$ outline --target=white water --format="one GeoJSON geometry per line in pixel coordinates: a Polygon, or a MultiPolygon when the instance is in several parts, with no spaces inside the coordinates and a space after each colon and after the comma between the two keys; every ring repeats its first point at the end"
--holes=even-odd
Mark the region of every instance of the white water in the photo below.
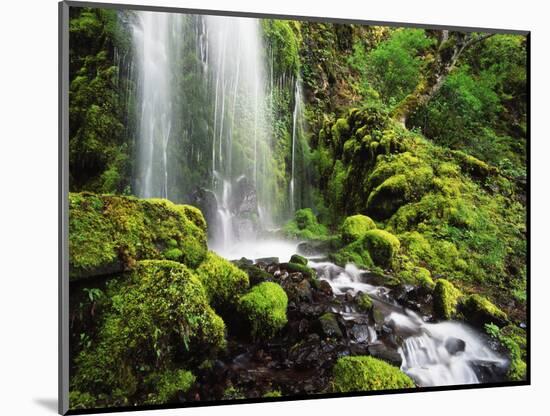
{"type": "Polygon", "coordinates": [[[262,239],[260,238],[255,240],[238,242],[224,248],[217,248],[216,251],[219,255],[232,260],[244,257],[248,259],[255,259],[269,257],[278,257],[280,262],[288,262],[292,255],[296,253],[296,243],[283,240],[271,239],[262,239]]]}
{"type": "Polygon", "coordinates": [[[390,300],[388,289],[382,286],[375,286],[364,282],[364,271],[349,263],[344,269],[328,262],[314,262],[310,261],[309,265],[316,269],[319,277],[329,282],[335,294],[344,294],[349,291],[355,294],[359,292],[368,293],[384,315],[384,324],[391,328],[403,341],[397,350],[403,359],[401,369],[417,382],[418,386],[431,386],[475,384],[480,382],[474,368],[481,363],[498,367],[504,367],[508,361],[495,353],[486,342],[486,337],[472,328],[460,322],[448,321],[437,323],[427,323],[416,313],[401,307],[390,300]],[[451,353],[445,344],[456,342],[456,339],[464,341],[465,345],[464,351],[451,353]]]}
{"type": "Polygon", "coordinates": [[[181,15],[153,12],[139,12],[131,23],[132,37],[135,53],[135,65],[137,70],[138,84],[138,109],[139,113],[137,177],[137,194],[141,197],[161,197],[168,198],[168,188],[169,174],[167,154],[174,114],[172,90],[171,86],[173,61],[176,56],[171,52],[177,50],[181,38],[178,29],[180,25],[181,15]]]}

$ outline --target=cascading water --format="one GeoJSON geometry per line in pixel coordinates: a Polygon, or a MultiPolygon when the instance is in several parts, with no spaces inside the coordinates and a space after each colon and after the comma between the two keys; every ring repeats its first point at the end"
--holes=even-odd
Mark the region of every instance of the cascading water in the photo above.
{"type": "Polygon", "coordinates": [[[168,179],[169,173],[167,152],[175,111],[171,85],[174,56],[173,52],[177,50],[182,35],[178,32],[180,15],[154,12],[138,12],[130,24],[135,53],[135,65],[137,69],[138,113],[139,126],[138,131],[138,157],[136,169],[136,182],[137,194],[142,197],[161,197],[168,198],[168,179]]]}
{"type": "Polygon", "coordinates": [[[295,86],[294,99],[293,121],[292,128],[292,138],[291,161],[291,173],[289,199],[290,211],[293,216],[296,209],[295,194],[295,176],[296,154],[297,138],[302,132],[302,119],[303,115],[302,108],[303,105],[301,91],[301,86],[299,80],[296,80],[295,86]]]}
{"type": "Polygon", "coordinates": [[[236,180],[244,177],[251,183],[256,195],[256,205],[243,214],[261,217],[264,222],[270,222],[270,199],[273,192],[270,186],[273,180],[272,168],[269,162],[271,158],[271,135],[267,120],[268,88],[262,54],[263,48],[259,23],[257,19],[208,16],[205,20],[206,35],[204,39],[208,53],[208,81],[212,88],[213,113],[212,118],[212,186],[217,196],[219,221],[222,225],[217,232],[214,244],[216,249],[227,249],[238,237],[239,221],[235,218],[242,214],[237,196],[232,193],[236,180]]]}
{"type": "MultiPolygon", "coordinates": [[[[386,287],[369,284],[365,272],[350,264],[344,269],[329,262],[311,262],[308,264],[316,270],[320,278],[328,281],[338,296],[350,292],[355,295],[359,292],[368,293],[373,300],[374,305],[381,316],[379,325],[385,327],[394,334],[394,338],[402,340],[397,349],[402,358],[401,368],[422,387],[481,383],[480,377],[492,378],[495,374],[502,373],[508,361],[496,354],[490,347],[484,336],[465,324],[452,321],[436,323],[428,323],[418,314],[400,306],[392,299],[390,291],[386,287]]],[[[359,314],[355,310],[343,315],[350,319],[359,314]]],[[[378,341],[371,338],[369,342],[378,341]]]]}

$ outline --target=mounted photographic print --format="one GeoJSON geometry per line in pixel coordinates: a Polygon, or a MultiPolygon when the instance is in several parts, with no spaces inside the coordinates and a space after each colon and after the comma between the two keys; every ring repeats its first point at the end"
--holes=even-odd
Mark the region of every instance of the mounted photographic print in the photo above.
{"type": "Polygon", "coordinates": [[[74,2],[60,2],[60,412],[64,414],[209,405],[529,384],[529,226],[529,32],[267,15],[74,2]]]}

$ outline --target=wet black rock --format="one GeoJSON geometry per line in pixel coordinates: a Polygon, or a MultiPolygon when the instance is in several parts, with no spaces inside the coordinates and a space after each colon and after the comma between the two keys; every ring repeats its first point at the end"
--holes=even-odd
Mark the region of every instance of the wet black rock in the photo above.
{"type": "Polygon", "coordinates": [[[329,338],[335,338],[340,339],[344,337],[343,333],[340,327],[338,322],[337,315],[331,312],[327,312],[321,316],[318,320],[320,335],[329,338]]]}
{"type": "Polygon", "coordinates": [[[214,237],[212,234],[214,230],[218,229],[218,205],[216,195],[211,191],[207,189],[198,187],[191,196],[191,204],[199,208],[202,212],[207,222],[208,226],[208,235],[210,238],[214,237]]]}
{"type": "Polygon", "coordinates": [[[395,366],[400,367],[402,363],[402,358],[400,354],[394,349],[388,347],[382,343],[376,343],[368,346],[368,350],[369,354],[375,357],[383,360],[395,366]]]}
{"type": "Polygon", "coordinates": [[[446,340],[444,345],[448,352],[452,355],[456,355],[457,353],[465,351],[466,346],[466,342],[461,339],[453,337],[451,337],[446,340]]]}

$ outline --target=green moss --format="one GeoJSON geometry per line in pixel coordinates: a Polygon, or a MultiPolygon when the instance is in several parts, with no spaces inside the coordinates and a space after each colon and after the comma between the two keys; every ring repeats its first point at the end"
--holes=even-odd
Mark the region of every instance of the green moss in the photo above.
{"type": "Polygon", "coordinates": [[[282,397],[282,393],[278,390],[275,390],[267,392],[262,396],[265,398],[269,398],[282,397]]]}
{"type": "Polygon", "coordinates": [[[367,231],[374,229],[376,229],[376,225],[373,220],[369,217],[364,215],[359,215],[348,216],[344,221],[341,227],[341,235],[343,243],[350,243],[359,239],[364,236],[367,231]]]}
{"type": "Polygon", "coordinates": [[[149,376],[147,382],[152,385],[156,392],[150,394],[146,404],[164,404],[178,401],[178,393],[185,393],[192,387],[196,380],[196,378],[192,372],[184,370],[175,370],[149,376]]]}
{"type": "Polygon", "coordinates": [[[364,293],[362,293],[357,297],[356,301],[358,306],[361,311],[365,313],[371,310],[373,306],[373,303],[371,298],[368,294],[364,293]]]}
{"type": "Polygon", "coordinates": [[[245,399],[246,397],[243,392],[239,389],[233,386],[230,386],[224,390],[222,399],[224,400],[228,400],[245,399]]]}
{"type": "Polygon", "coordinates": [[[456,316],[459,299],[462,297],[462,293],[450,281],[443,279],[438,279],[436,282],[433,295],[433,303],[434,315],[439,319],[451,319],[456,316]]]}
{"type": "Polygon", "coordinates": [[[289,263],[282,263],[279,265],[282,269],[287,271],[290,273],[300,273],[309,279],[313,279],[316,278],[316,274],[315,270],[311,268],[306,265],[291,262],[289,263]]]}
{"type": "Polygon", "coordinates": [[[388,268],[392,266],[394,258],[399,250],[400,246],[400,243],[397,237],[387,231],[375,229],[377,230],[373,230],[367,231],[362,239],[363,245],[368,251],[373,262],[378,266],[388,268]]]}
{"type": "Polygon", "coordinates": [[[286,311],[288,300],[286,293],[278,284],[271,282],[265,282],[253,287],[247,294],[240,298],[238,309],[241,314],[248,322],[251,328],[251,335],[257,339],[267,339],[272,337],[281,329],[286,325],[287,321],[286,311]]]}
{"type": "Polygon", "coordinates": [[[166,259],[177,260],[193,268],[199,265],[205,257],[207,249],[205,229],[200,225],[205,222],[198,210],[187,206],[176,205],[167,200],[150,199],[146,200],[129,197],[83,193],[78,194],[70,193],[69,198],[69,245],[70,279],[74,280],[96,275],[111,274],[132,268],[136,261],[143,259],[166,259]]]}
{"type": "Polygon", "coordinates": [[[71,390],[88,392],[96,397],[117,390],[122,397],[137,403],[144,403],[148,396],[146,377],[173,369],[176,363],[183,364],[202,357],[206,357],[225,347],[225,326],[223,321],[211,308],[200,280],[183,264],[166,260],[139,261],[131,274],[109,283],[107,296],[112,303],[98,323],[99,328],[97,338],[75,358],[75,373],[71,380],[71,390]]]}
{"type": "Polygon", "coordinates": [[[526,338],[525,331],[520,328],[510,325],[502,329],[493,324],[485,324],[485,328],[486,332],[503,346],[507,353],[510,361],[507,373],[507,377],[513,381],[518,381],[525,380],[527,371],[526,358],[527,351],[526,348],[526,338]]]}
{"type": "Polygon", "coordinates": [[[86,409],[91,409],[97,406],[97,400],[94,396],[89,393],[83,393],[79,391],[74,390],[69,392],[69,407],[71,410],[86,409]]]}
{"type": "Polygon", "coordinates": [[[432,278],[430,271],[425,268],[416,266],[410,263],[407,263],[400,272],[399,276],[404,283],[414,284],[429,290],[433,290],[435,286],[435,283],[432,278]]]}
{"type": "Polygon", "coordinates": [[[297,254],[295,254],[291,256],[290,263],[298,264],[300,265],[307,266],[308,262],[308,260],[304,257],[297,254]]]}
{"type": "Polygon", "coordinates": [[[273,275],[267,272],[255,265],[248,262],[244,259],[234,261],[234,264],[248,275],[250,286],[254,286],[265,281],[273,280],[273,275]]]}
{"type": "Polygon", "coordinates": [[[292,238],[311,240],[320,240],[328,238],[328,229],[322,224],[318,223],[317,218],[310,208],[307,208],[296,211],[294,220],[290,221],[283,227],[283,231],[286,236],[292,238]]]}
{"type": "Polygon", "coordinates": [[[333,369],[333,388],[335,392],[357,392],[379,390],[385,390],[409,388],[414,388],[415,385],[411,379],[397,368],[381,360],[368,356],[339,357],[333,369]]]}
{"type": "Polygon", "coordinates": [[[361,268],[369,269],[375,266],[368,251],[364,248],[363,239],[349,244],[346,246],[334,252],[329,253],[329,259],[335,263],[343,267],[348,263],[352,263],[361,268]]]}
{"type": "Polygon", "coordinates": [[[467,321],[475,325],[482,326],[486,324],[493,323],[501,326],[506,324],[508,320],[506,313],[505,313],[492,303],[485,297],[477,294],[476,294],[468,296],[461,300],[459,307],[459,310],[467,321]]]}
{"type": "Polygon", "coordinates": [[[211,304],[216,308],[227,308],[236,305],[238,299],[246,290],[249,286],[249,278],[246,272],[243,271],[227,260],[210,251],[209,251],[205,259],[197,269],[196,272],[204,287],[211,304]]]}

